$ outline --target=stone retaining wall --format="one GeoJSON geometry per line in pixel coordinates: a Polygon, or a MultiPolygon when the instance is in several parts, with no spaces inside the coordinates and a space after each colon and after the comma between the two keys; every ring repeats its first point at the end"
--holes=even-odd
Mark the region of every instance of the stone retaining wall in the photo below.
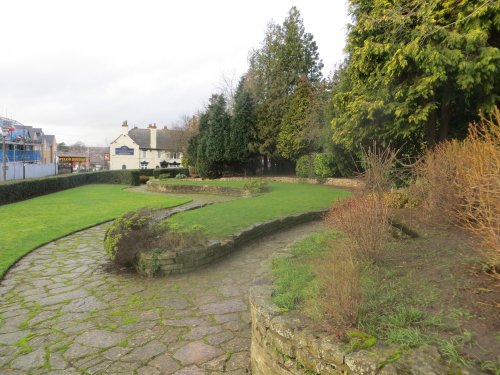
{"type": "MultiPolygon", "coordinates": [[[[314,328],[316,325],[309,319],[297,312],[283,312],[273,303],[271,298],[274,287],[271,271],[271,260],[267,260],[258,273],[250,292],[250,305],[252,321],[251,361],[252,375],[282,375],[299,374],[310,375],[315,374],[328,375],[339,374],[362,375],[390,375],[403,374],[407,375],[428,374],[475,374],[480,372],[467,368],[450,368],[441,357],[436,347],[428,345],[407,352],[396,346],[388,346],[378,343],[370,349],[350,352],[347,346],[326,333],[314,328]]],[[[282,256],[287,254],[277,254],[275,256],[282,256]]]]}
{"type": "Polygon", "coordinates": [[[138,272],[149,275],[155,274],[164,275],[189,272],[214,261],[230,253],[243,244],[266,235],[304,223],[322,218],[326,210],[321,210],[297,214],[261,223],[254,224],[250,227],[223,240],[211,240],[208,245],[196,248],[185,249],[176,251],[167,251],[157,254],[152,252],[140,253],[137,260],[137,267],[138,272]]]}
{"type": "Polygon", "coordinates": [[[162,184],[155,181],[148,181],[147,186],[148,190],[159,192],[169,193],[173,193],[200,194],[207,194],[222,195],[239,197],[251,195],[250,191],[242,188],[211,185],[196,185],[168,184],[162,184]]]}
{"type": "MultiPolygon", "coordinates": [[[[288,177],[283,176],[283,177],[278,176],[276,177],[257,177],[270,181],[290,183],[303,183],[321,185],[340,187],[354,189],[359,189],[363,187],[363,183],[360,179],[352,178],[310,178],[288,177]]],[[[225,177],[218,180],[225,181],[235,181],[248,180],[248,178],[234,177],[225,177]]]]}
{"type": "Polygon", "coordinates": [[[340,187],[359,189],[363,186],[363,182],[359,179],[351,178],[309,178],[287,177],[270,177],[269,180],[279,182],[302,183],[315,184],[331,186],[340,187]]]}

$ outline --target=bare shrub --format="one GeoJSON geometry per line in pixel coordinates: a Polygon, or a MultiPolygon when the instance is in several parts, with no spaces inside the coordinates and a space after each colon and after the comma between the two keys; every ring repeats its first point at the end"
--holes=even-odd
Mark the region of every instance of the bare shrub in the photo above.
{"type": "Polygon", "coordinates": [[[346,234],[352,247],[352,250],[359,259],[365,260],[372,259],[379,254],[389,231],[389,212],[387,207],[383,201],[371,196],[356,197],[343,200],[336,204],[331,208],[326,216],[327,225],[335,228],[346,234]]]}
{"type": "Polygon", "coordinates": [[[455,179],[457,164],[457,160],[462,157],[462,150],[459,141],[452,141],[439,144],[433,149],[427,151],[422,159],[416,164],[415,169],[416,181],[410,188],[411,194],[421,198],[422,202],[423,216],[429,221],[435,224],[439,223],[448,224],[453,221],[454,217],[453,213],[457,203],[457,197],[453,189],[455,179]]]}
{"type": "Polygon", "coordinates": [[[374,142],[373,146],[362,150],[362,161],[365,172],[361,175],[365,183],[365,188],[369,193],[376,194],[379,199],[381,200],[385,192],[389,190],[394,183],[395,171],[397,160],[398,150],[394,150],[389,147],[384,149],[376,147],[378,146],[374,142]]]}
{"type": "Polygon", "coordinates": [[[470,125],[468,136],[461,145],[460,158],[457,162],[454,182],[457,205],[454,212],[460,224],[481,238],[484,246],[488,249],[485,254],[491,265],[500,266],[500,111],[497,107],[490,118],[482,118],[480,123],[470,125]]]}
{"type": "Polygon", "coordinates": [[[323,322],[324,329],[338,337],[344,336],[345,332],[356,324],[361,296],[359,281],[359,261],[354,258],[353,255],[347,247],[342,245],[332,250],[325,258],[322,258],[314,267],[318,282],[321,291],[317,306],[313,310],[310,306],[306,307],[306,312],[313,313],[315,318],[323,322]]]}
{"type": "Polygon", "coordinates": [[[442,222],[454,223],[466,228],[481,238],[486,250],[485,254],[490,264],[498,267],[500,263],[500,111],[497,108],[489,119],[483,117],[478,124],[471,124],[467,138],[463,142],[453,141],[444,142],[432,150],[429,150],[416,167],[417,180],[411,188],[414,193],[420,195],[424,202],[423,207],[427,217],[435,223],[438,219],[442,222]]]}

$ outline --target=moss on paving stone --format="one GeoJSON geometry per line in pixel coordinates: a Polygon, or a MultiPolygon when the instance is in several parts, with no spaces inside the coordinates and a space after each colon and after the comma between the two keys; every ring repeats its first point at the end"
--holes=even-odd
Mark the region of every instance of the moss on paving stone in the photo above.
{"type": "MultiPolygon", "coordinates": [[[[246,300],[246,285],[250,285],[256,265],[279,247],[283,246],[313,229],[313,224],[271,237],[264,243],[253,245],[208,268],[192,274],[161,280],[151,280],[114,270],[109,271],[109,262],[102,248],[102,238],[106,225],[73,235],[41,248],[24,258],[5,278],[0,285],[0,314],[3,327],[13,325],[25,328],[25,332],[12,343],[12,350],[0,349],[0,357],[8,357],[8,364],[23,355],[45,353],[39,368],[34,373],[42,373],[51,370],[69,373],[72,365],[81,373],[99,371],[112,373],[154,368],[159,371],[163,368],[188,369],[191,365],[178,363],[172,358],[182,347],[194,342],[200,342],[199,348],[207,351],[208,355],[197,357],[206,362],[194,365],[215,373],[221,356],[208,360],[213,355],[226,352],[249,353],[249,329],[247,313],[229,312],[232,308],[245,309],[241,302],[246,300]],[[98,329],[124,335],[124,339],[110,347],[91,347],[89,341],[79,342],[78,337],[98,329]],[[100,303],[95,309],[90,305],[84,311],[66,312],[67,306],[80,306],[90,296],[100,303]],[[160,343],[161,353],[139,348],[152,342],[160,343]],[[139,362],[122,362],[122,357],[130,358],[145,357],[139,362]],[[211,312],[211,308],[217,309],[217,314],[211,312]]],[[[236,371],[246,372],[245,354],[240,354],[240,360],[230,362],[236,371]]]]}

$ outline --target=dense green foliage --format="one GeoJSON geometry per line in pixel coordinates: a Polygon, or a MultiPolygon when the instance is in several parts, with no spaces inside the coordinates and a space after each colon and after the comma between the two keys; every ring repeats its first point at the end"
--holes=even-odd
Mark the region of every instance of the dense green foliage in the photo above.
{"type": "Polygon", "coordinates": [[[21,257],[38,246],[71,233],[117,217],[125,212],[146,206],[155,207],[166,207],[175,206],[189,201],[189,198],[181,197],[169,197],[158,194],[145,194],[124,190],[124,186],[114,185],[88,185],[11,204],[0,206],[0,221],[2,228],[2,239],[0,243],[0,278],[9,267],[21,257]]]}
{"type": "Polygon", "coordinates": [[[230,133],[231,119],[227,109],[226,101],[223,95],[215,94],[211,96],[208,108],[200,115],[199,124],[199,133],[191,138],[188,145],[188,159],[194,162],[198,174],[203,177],[215,178],[221,176],[222,172],[227,161],[227,151],[230,138],[230,133]]]}
{"type": "Polygon", "coordinates": [[[295,171],[297,176],[303,178],[315,178],[314,165],[315,154],[307,154],[309,155],[304,155],[300,157],[297,161],[296,166],[296,171],[295,171]]]}
{"type": "Polygon", "coordinates": [[[105,235],[104,244],[104,248],[107,253],[114,262],[120,265],[127,265],[131,263],[139,251],[147,248],[153,237],[152,224],[153,214],[151,209],[143,208],[139,210],[126,213],[113,222],[107,230],[105,235]]]}
{"type": "Polygon", "coordinates": [[[294,160],[309,151],[309,143],[306,137],[308,130],[307,123],[309,112],[312,106],[313,98],[313,87],[306,77],[302,77],[295,88],[290,104],[283,116],[280,126],[280,132],[278,136],[277,147],[277,151],[279,155],[287,159],[294,160]]]}
{"type": "Polygon", "coordinates": [[[246,86],[244,76],[240,81],[234,97],[233,112],[231,122],[230,137],[226,156],[228,160],[234,164],[246,165],[251,157],[249,146],[251,142],[251,133],[256,121],[255,106],[254,101],[250,92],[246,86]]]}
{"type": "Polygon", "coordinates": [[[269,190],[268,184],[266,180],[264,179],[258,178],[254,178],[256,179],[248,179],[243,186],[243,189],[248,191],[252,194],[256,194],[265,192],[269,190]]]}
{"type": "Polygon", "coordinates": [[[218,174],[221,174],[223,165],[227,161],[226,152],[229,143],[230,127],[230,117],[228,113],[226,101],[223,95],[213,95],[210,99],[210,103],[206,112],[207,128],[207,132],[203,139],[206,142],[204,155],[198,155],[198,157],[205,157],[212,166],[217,169],[218,174]]]}
{"type": "Polygon", "coordinates": [[[189,175],[189,172],[187,168],[163,168],[159,169],[154,169],[149,171],[152,171],[152,176],[155,178],[159,178],[159,176],[165,174],[171,177],[176,177],[178,174],[189,175]]]}
{"type": "Polygon", "coordinates": [[[146,174],[145,171],[131,170],[115,170],[113,171],[107,171],[87,173],[63,175],[38,179],[18,180],[0,183],[0,205],[5,204],[12,203],[31,198],[64,190],[84,185],[95,183],[127,184],[136,186],[140,184],[140,174],[146,174]]]}
{"type": "Polygon", "coordinates": [[[378,140],[379,144],[403,146],[406,152],[415,153],[444,139],[463,136],[469,122],[478,118],[479,111],[490,111],[500,98],[500,3],[496,1],[470,0],[430,1],[409,0],[392,2],[386,1],[350,0],[350,11],[353,21],[349,29],[346,48],[348,56],[344,66],[339,74],[339,81],[334,90],[335,117],[333,121],[333,140],[351,149],[359,144],[371,144],[372,140],[378,140]]]}
{"type": "MultiPolygon", "coordinates": [[[[269,192],[261,195],[233,200],[208,206],[195,210],[183,212],[167,220],[189,227],[195,224],[199,224],[206,228],[209,238],[222,238],[257,223],[297,213],[328,208],[335,201],[349,196],[350,192],[325,186],[304,184],[269,182],[269,192]]],[[[192,183],[243,187],[245,181],[213,181],[191,182],[192,183]]]]}
{"type": "MultiPolygon", "coordinates": [[[[230,130],[225,134],[210,129],[227,129],[227,116],[213,116],[216,112],[222,115],[223,111],[215,111],[213,100],[204,112],[199,115],[199,133],[189,140],[188,159],[202,177],[217,177],[224,173],[261,172],[267,173],[269,165],[274,173],[288,173],[292,171],[295,162],[300,156],[313,151],[327,151],[327,144],[331,143],[330,133],[324,129],[331,129],[331,108],[330,82],[322,79],[321,70],[323,66],[312,34],[306,32],[299,11],[293,6],[283,24],[270,23],[260,48],[251,52],[249,70],[243,75],[233,98],[229,98],[233,105],[229,110],[231,121],[230,130]],[[220,158],[221,149],[225,149],[224,158],[220,158]],[[218,123],[209,120],[218,118],[218,123]],[[217,133],[217,137],[209,136],[217,133]]],[[[222,95],[213,95],[220,99],[222,95]]]]}
{"type": "Polygon", "coordinates": [[[313,164],[314,168],[314,173],[316,176],[324,178],[336,176],[337,175],[334,163],[334,160],[331,154],[325,153],[318,153],[314,158],[313,164]]]}
{"type": "Polygon", "coordinates": [[[302,141],[291,138],[292,133],[297,133],[296,129],[289,129],[294,125],[290,122],[295,118],[301,118],[302,124],[298,128],[303,128],[305,108],[310,104],[310,93],[304,91],[307,82],[314,84],[320,81],[323,64],[319,58],[316,42],[311,34],[306,32],[298,8],[292,7],[287,18],[282,25],[271,23],[268,28],[261,48],[253,52],[250,59],[250,68],[247,77],[257,105],[257,119],[253,149],[267,158],[278,157],[278,140],[281,139],[280,146],[282,156],[291,159],[297,157],[297,152],[288,153],[289,149],[297,149],[296,145],[288,144],[302,141]],[[292,106],[295,91],[300,81],[304,82],[303,86],[295,96],[295,102],[292,106]],[[282,123],[285,128],[282,136],[282,123]]]}
{"type": "Polygon", "coordinates": [[[318,178],[341,177],[345,177],[352,176],[356,170],[356,164],[352,156],[340,147],[335,148],[335,152],[319,153],[313,153],[302,156],[297,160],[295,172],[298,177],[305,178],[318,178]]]}

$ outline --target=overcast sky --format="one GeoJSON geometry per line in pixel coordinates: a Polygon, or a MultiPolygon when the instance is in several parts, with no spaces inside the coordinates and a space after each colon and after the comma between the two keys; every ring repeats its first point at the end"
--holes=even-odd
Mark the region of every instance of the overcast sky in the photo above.
{"type": "Polygon", "coordinates": [[[81,141],[88,145],[104,146],[120,134],[122,121],[127,120],[131,126],[145,127],[149,123],[169,126],[180,121],[183,115],[192,115],[205,106],[211,94],[221,86],[223,76],[237,78],[247,70],[249,50],[259,48],[268,23],[272,21],[281,24],[292,6],[297,6],[303,18],[306,31],[312,33],[318,45],[320,56],[325,65],[324,74],[328,74],[342,60],[347,20],[345,0],[265,0],[244,1],[236,0],[131,1],[93,0],[2,0],[0,30],[0,115],[10,117],[24,124],[42,127],[45,133],[56,135],[57,141],[69,144],[81,141]]]}

